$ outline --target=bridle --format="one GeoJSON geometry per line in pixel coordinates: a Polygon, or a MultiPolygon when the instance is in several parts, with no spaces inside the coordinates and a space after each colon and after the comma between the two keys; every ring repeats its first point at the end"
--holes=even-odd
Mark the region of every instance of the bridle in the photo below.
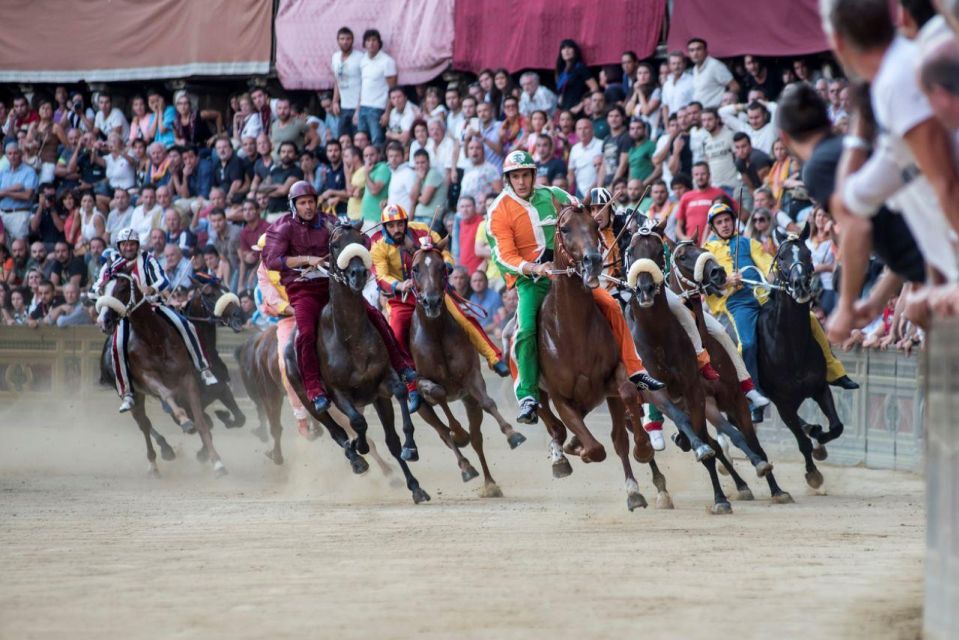
{"type": "MultiPolygon", "coordinates": [[[[449,284],[447,279],[443,289],[444,295],[448,295],[459,305],[465,306],[475,315],[484,320],[488,315],[483,308],[458,294],[453,287],[449,284]]],[[[445,261],[442,255],[442,251],[431,243],[422,245],[420,248],[413,252],[410,262],[412,266],[420,255],[428,253],[436,254],[440,260],[445,266],[445,261]]],[[[413,296],[414,300],[418,302],[421,298],[416,278],[413,274],[411,269],[410,280],[413,286],[402,294],[400,300],[405,303],[409,296],[413,296]]]]}
{"type": "MultiPolygon", "coordinates": [[[[575,260],[563,242],[561,228],[565,219],[572,215],[577,208],[571,204],[563,208],[557,217],[555,225],[554,241],[555,251],[557,255],[561,253],[572,266],[562,269],[552,269],[547,271],[548,275],[571,276],[576,276],[582,279],[585,274],[585,268],[581,260],[575,260]]],[[[602,243],[600,239],[597,249],[602,248],[602,243]]],[[[600,279],[604,277],[601,272],[600,279]]]]}
{"type": "Polygon", "coordinates": [[[706,291],[705,284],[692,278],[686,277],[683,273],[677,257],[682,249],[684,252],[687,247],[696,246],[695,243],[689,240],[685,240],[676,244],[673,249],[670,259],[669,271],[672,274],[677,285],[680,290],[678,294],[680,298],[687,300],[694,297],[705,295],[706,291]]]}
{"type": "MultiPolygon", "coordinates": [[[[199,323],[206,323],[218,326],[227,326],[228,324],[223,315],[217,316],[215,312],[215,302],[210,300],[209,297],[202,292],[202,288],[197,288],[195,294],[190,298],[190,302],[198,298],[204,315],[199,317],[190,315],[183,314],[183,317],[192,322],[199,323]]],[[[231,293],[222,284],[215,286],[215,290],[220,292],[222,296],[231,293]]],[[[205,285],[213,287],[214,285],[205,285]]]]}
{"type": "MultiPolygon", "coordinates": [[[[345,287],[349,288],[349,283],[344,269],[340,269],[337,263],[341,252],[349,245],[345,245],[337,254],[336,259],[331,259],[327,270],[329,274],[330,279],[345,287]]],[[[350,230],[355,230],[354,226],[347,224],[337,223],[330,226],[333,227],[330,234],[330,243],[331,245],[338,241],[339,236],[350,230]]],[[[367,281],[372,274],[367,273],[367,281]]],[[[331,247],[331,258],[333,258],[331,247]]]]}
{"type": "Polygon", "coordinates": [[[784,247],[800,241],[794,237],[790,237],[781,243],[774,257],[772,271],[778,275],[777,280],[783,284],[772,284],[768,283],[764,284],[771,289],[777,289],[783,291],[798,304],[804,304],[810,301],[813,296],[813,289],[811,285],[809,287],[809,292],[801,296],[792,283],[792,276],[798,268],[800,278],[804,276],[803,269],[803,265],[801,261],[793,262],[789,267],[784,269],[782,256],[784,247]]]}
{"type": "Polygon", "coordinates": [[[130,275],[121,271],[117,271],[111,274],[108,281],[118,279],[123,279],[128,281],[130,286],[129,297],[128,301],[124,304],[112,295],[112,289],[110,295],[103,294],[98,298],[117,300],[123,307],[123,312],[119,314],[117,308],[109,307],[118,315],[124,318],[128,317],[141,306],[145,303],[152,301],[146,296],[142,295],[137,299],[136,291],[137,289],[135,279],[130,275]]]}
{"type": "MultiPolygon", "coordinates": [[[[644,238],[651,238],[657,241],[659,246],[665,248],[665,242],[662,236],[651,226],[644,225],[638,228],[635,234],[644,238]]],[[[661,281],[656,284],[656,295],[660,293],[668,275],[668,267],[675,263],[671,261],[667,266],[664,249],[664,254],[659,262],[656,262],[656,266],[662,271],[667,272],[661,281]]],[[[632,244],[627,250],[626,254],[627,268],[629,270],[634,262],[632,259],[632,244]]],[[[607,278],[614,281],[618,284],[634,291],[635,287],[630,286],[628,282],[623,282],[613,279],[607,278]]],[[[649,257],[645,260],[651,260],[649,257]]]]}

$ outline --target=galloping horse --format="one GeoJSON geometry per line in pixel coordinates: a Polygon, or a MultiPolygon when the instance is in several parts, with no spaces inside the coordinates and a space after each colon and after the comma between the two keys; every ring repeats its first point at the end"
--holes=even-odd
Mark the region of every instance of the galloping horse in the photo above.
{"type": "Polygon", "coordinates": [[[127,349],[135,401],[132,413],[146,440],[149,472],[157,476],[156,454],[150,437],[152,426],[145,409],[145,391],[157,397],[171,408],[174,418],[185,432],[198,431],[217,475],[225,475],[226,469],[213,445],[209,424],[204,414],[199,382],[193,364],[178,332],[156,313],[129,275],[121,271],[111,274],[96,302],[96,308],[99,314],[98,323],[107,335],[112,334],[119,320],[124,317],[131,322],[127,349]],[[181,397],[189,413],[179,404],[181,397]]]}
{"type": "Polygon", "coordinates": [[[762,388],[776,406],[780,416],[796,439],[806,465],[805,480],[813,489],[822,486],[823,478],[813,462],[814,457],[822,461],[827,455],[824,444],[840,436],[843,430],[826,377],[825,358],[810,329],[810,302],[813,296],[812,283],[814,271],[810,252],[805,242],[810,230],[806,225],[799,237],[789,236],[781,243],[774,259],[772,269],[777,281],[771,288],[769,300],[761,307],[758,322],[758,363],[762,388]],[[824,431],[820,425],[808,425],[799,418],[798,409],[806,398],[814,399],[829,421],[829,431],[824,431]]]}
{"type": "Polygon", "coordinates": [[[467,335],[446,309],[445,301],[447,281],[447,269],[440,247],[425,246],[414,252],[411,269],[417,304],[410,329],[410,348],[419,376],[419,388],[428,402],[421,405],[419,413],[439,434],[442,440],[455,452],[464,483],[479,475],[459,450],[453,434],[463,434],[462,427],[451,413],[449,403],[459,399],[465,406],[469,424],[469,440],[480,461],[484,477],[484,486],[481,492],[481,497],[502,497],[502,492],[491,476],[484,453],[481,428],[484,410],[496,420],[510,447],[514,449],[527,439],[505,421],[487,392],[479,364],[478,356],[467,335]],[[453,430],[443,424],[433,409],[432,404],[438,404],[443,410],[453,430]]]}
{"type": "MultiPolygon", "coordinates": [[[[760,477],[772,471],[772,466],[748,447],[741,433],[720,414],[714,399],[714,382],[705,380],[700,376],[692,343],[670,309],[662,288],[664,284],[665,253],[662,234],[665,222],[656,227],[643,226],[632,238],[627,253],[630,263],[628,285],[634,289],[628,307],[631,327],[638,351],[654,376],[666,383],[669,396],[680,399],[683,412],[677,425],[690,427],[698,439],[706,442],[715,451],[715,456],[729,471],[736,485],[740,499],[751,500],[754,496],[706,429],[707,413],[712,423],[741,447],[756,467],[757,473],[760,477]]],[[[697,457],[707,468],[714,491],[714,503],[710,510],[714,514],[725,514],[733,512],[718,480],[714,456],[697,457]]]]}
{"type": "MultiPolygon", "coordinates": [[[[584,416],[605,399],[612,419],[612,437],[615,450],[621,461],[626,479],[627,505],[630,510],[648,505],[631,470],[626,414],[628,407],[634,425],[639,425],[642,412],[639,393],[627,378],[618,347],[608,323],[594,301],[592,291],[599,286],[603,264],[598,227],[586,207],[579,205],[562,205],[554,201],[557,211],[554,263],[559,276],[553,281],[540,310],[538,324],[538,352],[541,365],[541,386],[545,391],[539,412],[551,436],[550,455],[556,476],[568,475],[571,470],[562,450],[567,425],[580,442],[583,462],[603,461],[607,454],[584,423],[584,416]],[[555,404],[562,422],[550,413],[547,406],[549,398],[555,404]]],[[[640,462],[649,462],[658,493],[657,507],[671,507],[672,503],[666,490],[665,481],[654,460],[648,437],[641,426],[633,428],[635,443],[635,455],[640,462]]]]}
{"type": "MultiPolygon", "coordinates": [[[[702,299],[704,295],[713,294],[720,295],[725,287],[726,273],[713,256],[690,240],[676,243],[664,237],[671,254],[671,264],[667,281],[672,290],[683,299],[695,317],[698,330],[712,362],[721,378],[712,384],[712,392],[719,410],[725,413],[729,421],[741,431],[750,449],[754,450],[764,461],[768,458],[760,443],[751,416],[747,400],[741,390],[736,367],[726,349],[707,329],[702,299]]],[[[785,504],[793,502],[791,495],[780,488],[771,470],[765,475],[773,503],[785,504]]]]}
{"type": "MultiPolygon", "coordinates": [[[[330,237],[329,300],[321,315],[317,347],[323,380],[335,404],[347,417],[357,436],[352,442],[345,431],[326,413],[314,416],[324,424],[335,441],[342,447],[355,472],[364,473],[368,467],[361,455],[370,452],[366,438],[367,424],[359,408],[372,403],[384,428],[388,449],[401,468],[415,503],[431,500],[410,471],[407,461],[419,459],[413,435],[413,427],[405,401],[406,389],[390,366],[385,344],[368,318],[362,292],[370,276],[371,259],[362,234],[351,225],[335,225],[330,237]],[[405,440],[402,446],[395,429],[392,396],[400,398],[405,440]]],[[[306,408],[313,413],[312,405],[305,392],[295,356],[294,338],[287,347],[285,355],[289,380],[306,408]]]]}

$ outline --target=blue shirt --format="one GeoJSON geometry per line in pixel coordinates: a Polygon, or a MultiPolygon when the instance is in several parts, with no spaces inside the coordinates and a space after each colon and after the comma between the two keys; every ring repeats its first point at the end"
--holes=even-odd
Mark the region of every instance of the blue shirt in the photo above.
{"type": "Polygon", "coordinates": [[[484,293],[480,294],[473,292],[470,298],[470,302],[483,308],[486,313],[486,318],[480,318],[480,323],[485,326],[489,325],[493,320],[494,314],[502,305],[501,296],[493,289],[488,286],[484,293]]]}
{"type": "Polygon", "coordinates": [[[479,125],[481,130],[480,132],[484,139],[484,152],[486,161],[493,165],[500,172],[502,172],[504,157],[498,154],[486,143],[485,139],[490,139],[500,142],[500,129],[501,123],[494,118],[488,127],[484,127],[480,121],[479,125]]]}
{"type": "MultiPolygon", "coordinates": [[[[22,163],[16,170],[10,169],[0,171],[0,189],[8,189],[15,185],[19,184],[24,188],[30,190],[35,191],[38,185],[38,179],[35,169],[22,163]]],[[[19,200],[9,197],[5,197],[0,200],[0,209],[9,210],[28,210],[32,209],[30,201],[23,200],[19,200]]]]}
{"type": "Polygon", "coordinates": [[[167,130],[163,133],[160,132],[159,125],[157,128],[154,141],[162,143],[168,149],[174,145],[175,138],[174,131],[174,125],[176,117],[176,109],[171,105],[167,105],[164,109],[162,120],[163,125],[167,130]]]}

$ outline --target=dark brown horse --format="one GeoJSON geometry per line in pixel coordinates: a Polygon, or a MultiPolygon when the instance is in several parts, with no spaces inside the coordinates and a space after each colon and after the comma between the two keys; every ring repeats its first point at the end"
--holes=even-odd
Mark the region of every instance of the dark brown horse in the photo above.
{"type": "MultiPolygon", "coordinates": [[[[627,261],[631,264],[627,281],[633,292],[627,308],[634,339],[639,353],[654,376],[666,383],[669,396],[677,400],[684,414],[680,419],[688,422],[696,436],[707,443],[732,476],[742,499],[752,499],[752,493],[706,429],[707,399],[713,423],[738,444],[746,446],[742,436],[719,412],[713,400],[715,382],[703,380],[699,372],[693,346],[686,333],[670,310],[663,289],[664,282],[665,254],[662,233],[665,223],[657,227],[643,226],[631,239],[627,253],[627,261]]],[[[733,511],[719,483],[714,456],[697,457],[707,469],[714,492],[714,502],[710,510],[714,514],[729,514],[733,511]]],[[[747,446],[745,450],[761,476],[769,472],[772,467],[747,446]]],[[[677,421],[678,426],[688,426],[677,421]]]]}
{"type": "Polygon", "coordinates": [[[185,432],[198,431],[202,442],[217,475],[225,475],[226,469],[213,445],[209,424],[204,413],[198,377],[186,348],[177,330],[156,313],[127,273],[118,271],[109,278],[97,300],[98,322],[105,333],[112,334],[121,318],[128,320],[130,327],[127,351],[135,402],[132,413],[145,438],[150,474],[157,475],[156,455],[151,438],[152,425],[145,411],[145,393],[150,393],[170,407],[173,417],[185,432]],[[185,398],[184,407],[180,405],[179,398],[185,398]]]}
{"type": "MultiPolygon", "coordinates": [[[[567,426],[580,443],[581,458],[585,463],[605,460],[606,452],[584,423],[585,416],[603,401],[607,402],[612,421],[612,438],[615,450],[621,461],[626,479],[627,505],[630,510],[648,505],[631,470],[626,413],[628,408],[634,425],[641,425],[640,394],[628,379],[610,326],[593,299],[592,290],[599,286],[603,263],[598,228],[586,207],[579,205],[560,206],[559,202],[553,202],[558,210],[555,239],[555,266],[558,273],[543,301],[538,320],[538,352],[541,371],[540,385],[545,390],[540,414],[551,436],[550,453],[555,475],[568,475],[570,469],[562,450],[567,426]],[[548,400],[553,401],[562,422],[548,412],[548,400]]],[[[634,428],[635,454],[640,461],[649,463],[659,495],[657,506],[671,506],[664,479],[655,462],[648,437],[642,428],[634,428]]]]}
{"type": "Polygon", "coordinates": [[[502,497],[502,492],[492,477],[484,454],[481,427],[484,411],[495,418],[511,449],[519,446],[526,438],[505,421],[494,402],[488,394],[479,363],[479,357],[464,331],[446,309],[447,268],[440,247],[424,247],[414,252],[411,269],[417,304],[410,329],[410,348],[419,376],[419,387],[427,402],[422,404],[418,412],[437,432],[446,445],[454,451],[465,483],[479,475],[459,450],[453,434],[463,433],[462,427],[452,414],[449,403],[461,400],[467,412],[470,442],[480,461],[484,477],[483,497],[502,497]],[[431,405],[440,405],[453,429],[443,424],[431,405]]]}
{"type": "Polygon", "coordinates": [[[346,432],[326,413],[316,415],[306,394],[300,377],[292,339],[285,352],[288,376],[291,384],[305,406],[326,427],[333,438],[343,449],[356,473],[366,472],[368,466],[361,456],[370,451],[366,438],[367,423],[359,408],[372,403],[384,428],[388,448],[400,466],[414,501],[418,503],[431,499],[410,471],[407,461],[419,459],[413,435],[413,427],[405,400],[407,393],[396,372],[391,369],[385,344],[368,318],[362,292],[370,276],[371,260],[362,234],[350,225],[337,225],[332,229],[330,242],[329,301],[320,317],[317,346],[322,378],[336,407],[345,414],[358,437],[351,441],[346,432]],[[402,445],[395,429],[392,399],[395,395],[400,400],[405,439],[402,445]]]}
{"type": "MultiPolygon", "coordinates": [[[[765,460],[769,460],[759,441],[747,401],[740,388],[736,367],[722,344],[707,330],[703,306],[703,295],[721,294],[725,286],[726,276],[725,271],[711,254],[690,241],[675,243],[664,237],[671,254],[671,262],[667,281],[672,290],[683,298],[686,305],[694,315],[703,344],[709,353],[712,364],[721,377],[712,386],[713,396],[720,411],[724,412],[729,420],[743,434],[749,447],[765,460]]],[[[793,502],[791,495],[781,489],[771,471],[765,475],[773,502],[783,504],[793,502]]]]}

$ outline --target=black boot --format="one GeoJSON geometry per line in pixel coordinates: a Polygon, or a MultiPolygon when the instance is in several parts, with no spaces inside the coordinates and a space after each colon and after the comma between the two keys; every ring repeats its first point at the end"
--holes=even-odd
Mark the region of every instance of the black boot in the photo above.
{"type": "Polygon", "coordinates": [[[829,383],[831,386],[835,386],[843,389],[850,390],[857,390],[861,386],[846,375],[843,376],[829,383]]]}

